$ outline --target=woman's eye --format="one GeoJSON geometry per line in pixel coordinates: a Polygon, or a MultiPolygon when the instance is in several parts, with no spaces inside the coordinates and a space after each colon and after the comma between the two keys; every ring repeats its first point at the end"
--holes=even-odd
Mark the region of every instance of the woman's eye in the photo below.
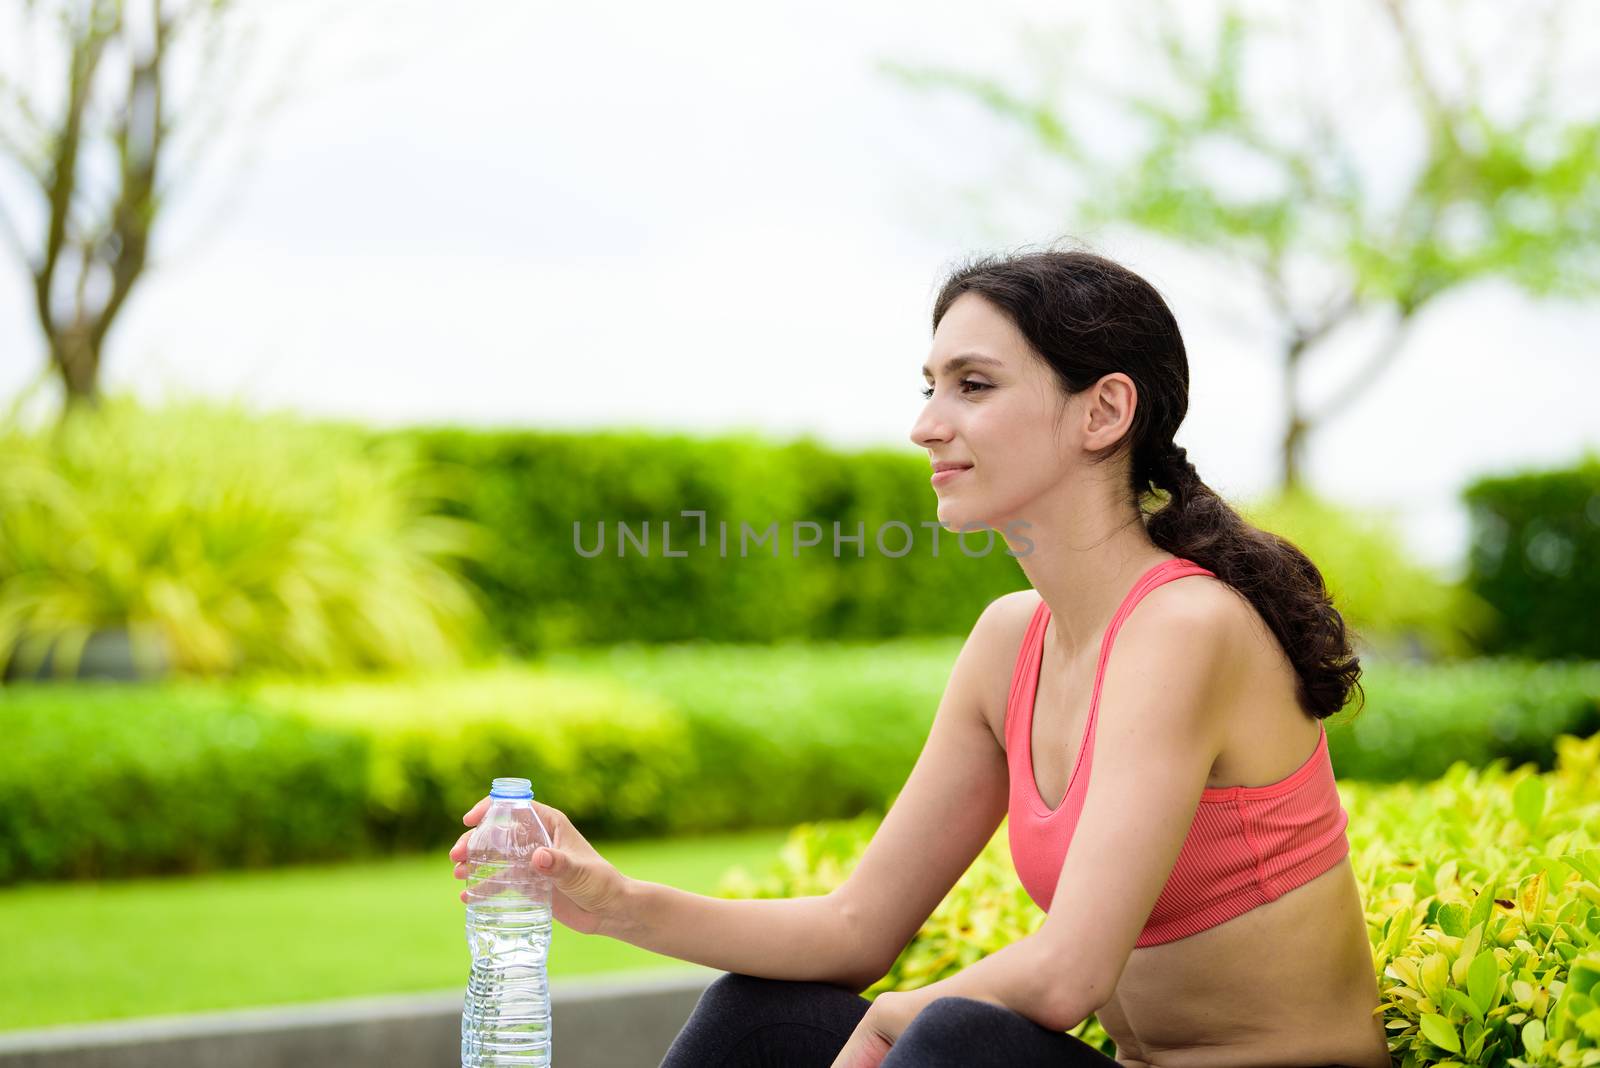
{"type": "MultiPolygon", "coordinates": [[[[989,384],[969,379],[963,379],[959,384],[963,387],[970,386],[979,390],[992,388],[989,384]]],[[[933,394],[934,390],[932,386],[921,389],[921,395],[926,399],[930,399],[933,394]]]]}

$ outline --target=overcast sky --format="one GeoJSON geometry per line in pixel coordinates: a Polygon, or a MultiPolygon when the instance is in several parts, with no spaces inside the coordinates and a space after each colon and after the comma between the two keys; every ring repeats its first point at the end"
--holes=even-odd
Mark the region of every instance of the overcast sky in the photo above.
{"type": "MultiPolygon", "coordinates": [[[[997,73],[1017,61],[1020,18],[1043,22],[1055,5],[823,2],[558,5],[535,3],[482,8],[393,0],[329,23],[303,0],[262,9],[265,56],[292,56],[294,97],[262,127],[236,127],[255,153],[238,178],[225,166],[176,204],[158,247],[159,265],[137,292],[108,349],[104,383],[158,399],[165,381],[250,403],[392,423],[753,429],[777,438],[807,431],[842,445],[909,443],[929,341],[928,310],[941,273],[966,253],[1073,236],[1144,274],[1170,302],[1184,332],[1192,373],[1191,413],[1177,435],[1205,479],[1224,494],[1254,495],[1273,481],[1283,411],[1275,351],[1255,290],[1216,259],[1133,234],[1076,230],[1048,173],[1033,166],[1024,140],[951,96],[912,93],[873,69],[877,59],[934,62],[997,73]],[[999,203],[979,211],[960,191],[984,181],[999,203]]],[[[1466,543],[1457,491],[1476,474],[1568,461],[1600,440],[1599,305],[1534,303],[1495,283],[1442,299],[1418,325],[1401,359],[1352,410],[1314,439],[1307,470],[1316,488],[1352,503],[1393,508],[1419,557],[1453,571],[1466,543]]],[[[0,399],[14,396],[44,361],[23,275],[9,259],[0,266],[0,399]]],[[[1341,383],[1378,336],[1370,323],[1351,331],[1305,384],[1313,402],[1341,383]]],[[[1346,110],[1374,130],[1373,158],[1401,160],[1415,140],[1354,97],[1346,110]]],[[[1127,149],[1118,126],[1087,128],[1108,153],[1127,149]]],[[[1138,73],[1113,44],[1097,44],[1089,54],[1138,73]]],[[[1347,74],[1331,31],[1324,69],[1347,74]]],[[[1208,4],[1184,9],[1199,28],[1208,4]]],[[[1347,36],[1370,49],[1353,21],[1347,36]]]]}

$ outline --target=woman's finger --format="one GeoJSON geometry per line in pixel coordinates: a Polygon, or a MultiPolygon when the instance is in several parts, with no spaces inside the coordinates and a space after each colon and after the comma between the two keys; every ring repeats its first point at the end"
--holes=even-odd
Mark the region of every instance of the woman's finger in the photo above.
{"type": "Polygon", "coordinates": [[[467,855],[467,840],[472,832],[468,831],[462,833],[458,840],[449,851],[449,856],[454,860],[464,860],[467,855]]]}
{"type": "Polygon", "coordinates": [[[475,804],[463,817],[463,822],[469,826],[474,826],[480,821],[490,802],[491,798],[485,797],[475,804]]]}

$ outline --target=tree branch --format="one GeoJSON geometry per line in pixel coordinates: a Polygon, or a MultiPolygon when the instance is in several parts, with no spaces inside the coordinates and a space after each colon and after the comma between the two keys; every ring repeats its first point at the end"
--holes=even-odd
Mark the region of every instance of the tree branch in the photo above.
{"type": "Polygon", "coordinates": [[[1399,42],[1414,81],[1429,112],[1432,130],[1448,139],[1454,149],[1459,150],[1454,128],[1455,111],[1436,88],[1429,75],[1405,8],[1405,0],[1381,0],[1382,6],[1395,26],[1399,42]]]}
{"type": "Polygon", "coordinates": [[[112,214],[112,231],[118,239],[118,247],[110,265],[112,278],[110,295],[91,329],[92,342],[98,350],[145,265],[151,228],[159,206],[154,201],[157,171],[165,133],[163,111],[163,66],[174,20],[162,18],[162,0],[152,0],[153,39],[149,55],[131,62],[127,103],[114,134],[121,163],[121,187],[112,214]]]}
{"type": "Polygon", "coordinates": [[[77,243],[79,256],[78,277],[73,288],[74,296],[74,311],[69,321],[74,327],[90,319],[86,303],[88,282],[95,265],[95,251],[96,239],[89,237],[77,243]]]}
{"type": "Polygon", "coordinates": [[[121,19],[104,20],[105,10],[96,3],[87,14],[82,36],[73,41],[68,99],[62,129],[49,164],[50,181],[48,186],[49,216],[44,253],[34,272],[36,303],[40,324],[52,344],[58,332],[51,305],[54,278],[62,249],[66,241],[70,209],[77,182],[77,166],[85,112],[92,92],[94,77],[106,45],[121,19]]]}
{"type": "Polygon", "coordinates": [[[1415,319],[1415,307],[1408,311],[1401,311],[1388,336],[1373,354],[1333,397],[1306,420],[1310,426],[1321,426],[1350,405],[1353,400],[1368,389],[1377,379],[1380,373],[1392,365],[1415,319]]]}
{"type": "Polygon", "coordinates": [[[1301,330],[1299,336],[1309,345],[1314,345],[1354,313],[1360,305],[1359,290],[1353,286],[1346,290],[1342,297],[1335,297],[1325,302],[1320,316],[1309,325],[1301,330]]]}
{"type": "MultiPolygon", "coordinates": [[[[0,152],[13,159],[36,184],[45,196],[49,195],[48,176],[44,164],[38,156],[37,146],[31,151],[5,128],[0,125],[0,152]]],[[[28,134],[37,142],[42,142],[46,139],[28,95],[0,74],[0,97],[9,98],[9,104],[20,118],[28,134]]]]}
{"type": "Polygon", "coordinates": [[[0,232],[16,255],[20,263],[32,274],[34,266],[31,261],[29,253],[23,241],[20,233],[12,222],[3,201],[0,201],[0,232]]]}

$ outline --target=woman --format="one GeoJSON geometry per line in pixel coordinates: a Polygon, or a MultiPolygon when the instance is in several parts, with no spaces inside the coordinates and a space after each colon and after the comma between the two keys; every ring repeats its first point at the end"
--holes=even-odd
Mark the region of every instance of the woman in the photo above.
{"type": "Polygon", "coordinates": [[[1247,524],[1199,478],[1172,437],[1186,414],[1189,373],[1179,329],[1165,302],[1143,278],[1097,254],[1056,250],[977,259],[956,269],[935,300],[925,406],[910,436],[930,457],[941,526],[1001,531],[1032,587],[997,598],[979,617],[956,662],[928,739],[908,780],[845,885],[822,897],[733,902],[621,877],[555,809],[539,808],[554,824],[555,917],[566,925],[721,969],[669,1051],[662,1068],[775,1065],[850,1068],[1117,1065],[1133,1068],[1244,1068],[1294,1065],[1389,1066],[1375,971],[1321,720],[1343,708],[1361,669],[1316,567],[1289,542],[1247,524]],[[936,984],[864,999],[1007,816],[1012,856],[1025,889],[1047,915],[1040,929],[936,984]],[[1067,1033],[1093,1012],[1116,1044],[1115,1061],[1067,1033]],[[1145,509],[1150,490],[1163,490],[1160,510],[1145,509]]]}

